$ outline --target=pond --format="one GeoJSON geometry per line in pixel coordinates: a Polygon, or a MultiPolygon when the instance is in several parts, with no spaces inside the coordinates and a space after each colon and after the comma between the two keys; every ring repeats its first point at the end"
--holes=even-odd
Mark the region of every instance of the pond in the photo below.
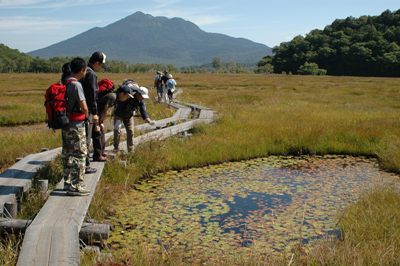
{"type": "Polygon", "coordinates": [[[183,251],[190,256],[197,254],[204,256],[226,256],[242,254],[257,254],[264,255],[276,252],[287,252],[300,243],[310,245],[316,240],[328,237],[338,237],[340,233],[336,225],[341,211],[351,203],[356,201],[359,196],[377,185],[397,182],[399,176],[379,170],[377,160],[360,157],[341,156],[285,157],[272,156],[263,158],[179,171],[172,171],[154,176],[135,185],[116,206],[116,214],[111,219],[115,227],[108,242],[112,249],[128,249],[133,246],[145,244],[149,247],[158,250],[176,250],[183,251]]]}

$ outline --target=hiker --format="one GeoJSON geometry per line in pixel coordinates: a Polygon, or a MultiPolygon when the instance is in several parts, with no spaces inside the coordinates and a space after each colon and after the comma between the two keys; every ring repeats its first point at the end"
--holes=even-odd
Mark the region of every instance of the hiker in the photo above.
{"type": "Polygon", "coordinates": [[[157,101],[158,103],[162,102],[163,96],[163,83],[162,79],[163,75],[161,71],[157,71],[156,74],[154,81],[154,88],[156,88],[157,96],[157,101]]]}
{"type": "Polygon", "coordinates": [[[81,83],[78,81],[86,75],[86,62],[81,58],[74,58],[70,64],[71,75],[66,80],[66,104],[69,123],[66,127],[62,128],[62,155],[64,186],[64,190],[71,195],[89,195],[90,191],[85,188],[84,184],[85,160],[87,152],[85,122],[88,115],[88,109],[85,97],[81,83]]]}
{"type": "Polygon", "coordinates": [[[131,80],[126,80],[122,84],[117,91],[117,96],[116,105],[114,113],[114,150],[117,151],[119,150],[119,146],[121,133],[122,124],[124,124],[126,130],[127,138],[127,149],[130,153],[133,149],[134,118],[133,114],[136,109],[139,109],[142,119],[153,126],[156,123],[149,118],[146,110],[146,106],[144,100],[149,98],[148,89],[144,87],[140,87],[135,81],[131,80]]]}
{"type": "Polygon", "coordinates": [[[99,161],[103,162],[106,161],[106,157],[101,154],[101,134],[99,124],[99,120],[97,107],[97,103],[98,85],[96,72],[100,71],[103,68],[106,61],[106,56],[103,52],[97,51],[92,54],[89,60],[85,77],[81,81],[84,91],[89,111],[89,115],[87,120],[86,127],[88,151],[86,162],[86,173],[93,173],[97,171],[97,169],[90,167],[89,152],[91,138],[93,141],[93,161],[99,161]]]}
{"type": "Polygon", "coordinates": [[[167,80],[166,85],[167,92],[169,103],[173,102],[173,94],[175,91],[177,83],[176,82],[173,78],[172,74],[168,74],[167,76],[167,80]]]}
{"type": "Polygon", "coordinates": [[[168,79],[168,77],[167,77],[169,73],[167,70],[164,70],[162,77],[163,94],[163,98],[164,102],[167,102],[167,92],[166,83],[168,79]]]}
{"type": "Polygon", "coordinates": [[[62,69],[61,84],[67,85],[66,84],[67,78],[71,75],[70,62],[65,63],[62,67],[62,69]]]}
{"type": "Polygon", "coordinates": [[[102,156],[106,157],[105,150],[106,145],[105,134],[104,122],[107,117],[108,112],[111,108],[115,106],[116,98],[116,94],[114,91],[114,84],[111,80],[107,79],[103,79],[98,83],[99,87],[99,96],[97,102],[98,109],[99,123],[101,138],[100,136],[101,152],[102,156]]]}

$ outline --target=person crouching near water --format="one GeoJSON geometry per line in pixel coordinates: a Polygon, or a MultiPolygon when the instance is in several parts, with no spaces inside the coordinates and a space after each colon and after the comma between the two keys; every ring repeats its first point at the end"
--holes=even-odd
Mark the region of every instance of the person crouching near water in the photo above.
{"type": "Polygon", "coordinates": [[[119,150],[119,146],[121,133],[122,124],[124,124],[126,130],[127,138],[127,149],[130,153],[133,149],[134,119],[133,115],[135,110],[138,109],[140,113],[143,120],[152,125],[156,123],[150,119],[148,113],[147,115],[146,106],[144,100],[149,98],[148,89],[144,87],[140,87],[135,81],[131,80],[125,80],[122,85],[118,88],[117,93],[116,105],[114,115],[114,150],[117,151],[119,150]]]}

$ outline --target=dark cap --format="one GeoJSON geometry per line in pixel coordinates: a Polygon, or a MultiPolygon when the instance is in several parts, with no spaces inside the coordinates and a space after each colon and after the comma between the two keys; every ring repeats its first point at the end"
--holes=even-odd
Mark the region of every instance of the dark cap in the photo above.
{"type": "Polygon", "coordinates": [[[91,56],[89,60],[90,63],[94,64],[95,62],[99,62],[103,64],[107,63],[106,62],[106,56],[103,52],[97,51],[95,52],[91,55],[91,56]]]}

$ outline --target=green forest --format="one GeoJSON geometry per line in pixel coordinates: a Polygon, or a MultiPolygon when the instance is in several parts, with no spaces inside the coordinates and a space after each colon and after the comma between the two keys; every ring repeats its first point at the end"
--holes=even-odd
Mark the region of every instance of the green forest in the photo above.
{"type": "MultiPolygon", "coordinates": [[[[193,73],[207,72],[226,73],[247,73],[253,70],[255,66],[240,64],[233,61],[227,62],[223,62],[220,58],[216,57],[208,64],[197,66],[189,66],[179,68],[171,64],[154,64],[138,63],[134,64],[115,60],[108,60],[106,64],[106,71],[110,73],[141,73],[154,72],[158,70],[168,70],[172,72],[193,73]]],[[[5,45],[0,43],[0,73],[22,73],[26,72],[37,73],[60,73],[63,64],[72,60],[72,57],[54,57],[47,59],[37,57],[33,57],[27,54],[22,53],[16,49],[12,49],[5,45]]],[[[88,60],[87,56],[84,60],[88,60]]]]}
{"type": "MultiPolygon", "coordinates": [[[[63,64],[72,60],[72,57],[54,57],[49,59],[45,59],[28,55],[20,52],[16,49],[12,49],[5,45],[0,43],[0,73],[30,72],[37,73],[60,73],[63,64]]],[[[130,64],[122,61],[108,60],[106,66],[107,72],[116,73],[129,73],[146,72],[167,69],[171,71],[177,71],[177,68],[173,65],[151,64],[130,64]]],[[[84,59],[88,60],[88,57],[84,59]]]]}
{"type": "Polygon", "coordinates": [[[273,56],[267,56],[261,59],[258,64],[257,72],[262,73],[282,73],[303,74],[324,75],[369,76],[384,76],[391,77],[400,76],[400,10],[392,12],[388,10],[377,16],[362,16],[358,18],[350,17],[343,19],[337,19],[331,25],[327,26],[322,30],[317,29],[313,30],[305,36],[297,36],[290,41],[282,43],[273,49],[273,56]]]}

